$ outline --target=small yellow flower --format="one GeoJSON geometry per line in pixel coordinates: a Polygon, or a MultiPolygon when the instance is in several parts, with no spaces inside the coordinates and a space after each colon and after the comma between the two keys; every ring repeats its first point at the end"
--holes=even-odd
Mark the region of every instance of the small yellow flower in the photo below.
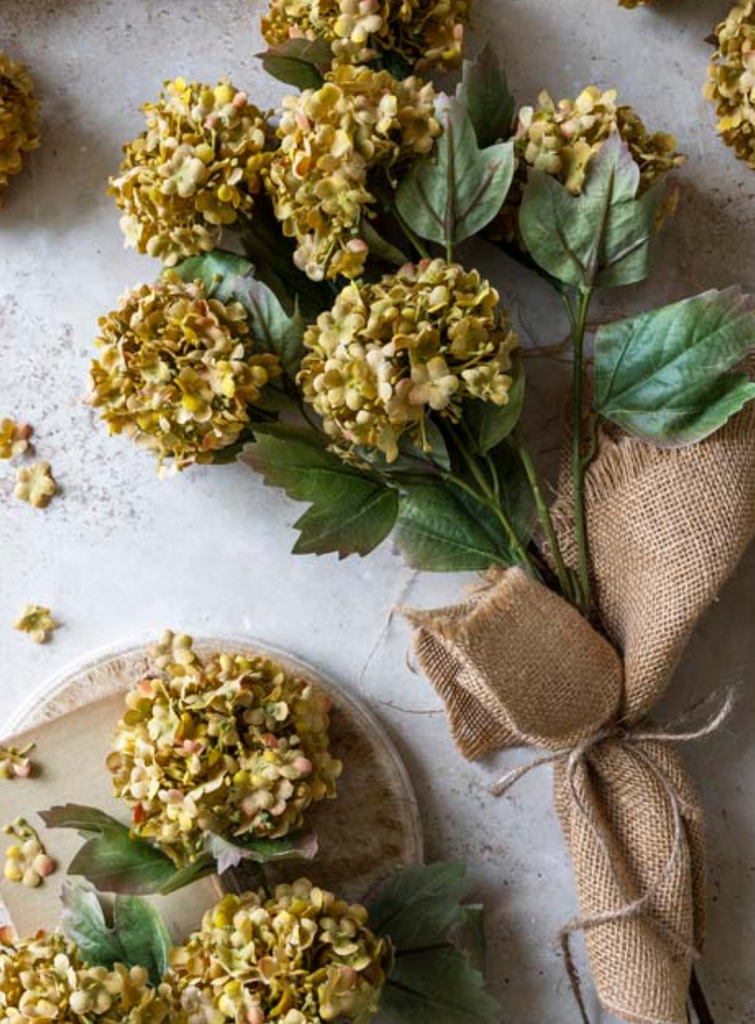
{"type": "Polygon", "coordinates": [[[4,876],[7,881],[22,884],[28,888],[38,888],[46,878],[56,870],[58,864],[48,853],[37,832],[25,819],[21,818],[3,827],[3,833],[18,841],[5,849],[5,858],[4,876]]]}
{"type": "Polygon", "coordinates": [[[271,0],[269,11],[262,21],[263,36],[273,46],[292,38],[322,39],[330,43],[336,63],[362,64],[385,52],[394,54],[416,70],[423,71],[434,68],[450,70],[460,66],[465,27],[470,20],[471,0],[316,0],[271,0]]]}
{"type": "Polygon", "coordinates": [[[15,939],[8,927],[0,930],[0,1006],[3,1020],[24,1024],[43,1021],[58,1024],[89,1024],[93,1019],[108,1024],[161,1024],[166,1019],[171,1003],[171,994],[166,984],[154,989],[150,987],[146,970],[140,967],[127,968],[118,963],[110,970],[100,967],[89,967],[83,961],[76,946],[59,933],[49,935],[41,931],[31,938],[15,939]]]}
{"type": "Polygon", "coordinates": [[[14,629],[27,633],[35,643],[42,644],[47,642],[52,632],[61,625],[50,615],[50,609],[34,604],[27,604],[14,624],[14,629]]]}
{"type": "Polygon", "coordinates": [[[719,120],[717,127],[725,143],[734,149],[737,156],[755,169],[755,2],[749,0],[735,6],[726,18],[715,29],[718,46],[709,68],[709,77],[704,90],[705,97],[715,105],[719,120]]]}
{"type": "Polygon", "coordinates": [[[28,424],[18,423],[10,418],[5,418],[0,421],[0,459],[11,459],[27,453],[31,450],[30,438],[33,432],[32,427],[28,424]]]}
{"type": "Polygon", "coordinates": [[[564,99],[556,103],[547,92],[541,92],[538,107],[524,107],[519,111],[515,142],[519,164],[513,185],[493,231],[510,241],[518,240],[517,217],[529,168],[535,168],[559,179],[572,194],[577,195],[582,191],[589,163],[607,139],[617,132],[628,145],[630,153],[640,170],[640,194],[646,192],[670,171],[679,167],[687,159],[676,151],[676,140],[673,135],[662,132],[649,132],[636,112],[629,105],[617,105],[617,92],[613,89],[604,91],[590,85],[575,100],[564,99]]]}
{"type": "Polygon", "coordinates": [[[476,398],[504,406],[508,401],[512,352],[518,343],[495,289],[477,273],[437,258],[406,267],[374,284],[348,285],[339,295],[331,311],[322,314],[306,332],[304,342],[308,351],[302,361],[299,380],[305,400],[313,406],[338,449],[359,446],[381,450],[389,462],[396,460],[402,435],[427,451],[425,419],[432,412],[456,422],[464,398],[476,398]]]}
{"type": "Polygon", "coordinates": [[[295,264],[313,279],[361,276],[370,250],[362,234],[362,220],[375,215],[377,201],[371,189],[371,176],[379,169],[395,180],[408,159],[430,152],[441,128],[434,114],[435,94],[432,86],[412,77],[400,82],[387,72],[363,67],[339,66],[328,74],[322,88],[305,90],[301,95],[285,97],[279,130],[280,146],[273,157],[267,175],[267,186],[285,235],[296,239],[295,264]]]}
{"type": "Polygon", "coordinates": [[[44,508],[48,506],[53,497],[57,492],[57,485],[51,474],[51,465],[45,461],[38,461],[28,467],[19,467],[16,472],[16,485],[14,491],[15,496],[19,499],[27,502],[36,508],[44,508]]]}
{"type": "Polygon", "coordinates": [[[10,177],[21,172],[26,154],[39,147],[38,122],[38,105],[34,95],[34,85],[28,71],[24,66],[13,61],[0,50],[0,205],[10,177]]]}
{"type": "Polygon", "coordinates": [[[214,87],[177,79],[165,83],[165,90],[157,102],[144,105],[147,127],[144,133],[124,147],[124,157],[119,176],[111,179],[109,190],[122,212],[121,226],[128,245],[160,259],[169,267],[186,257],[215,248],[223,228],[252,213],[255,195],[262,189],[262,173],[272,157],[268,147],[273,137],[265,116],[249,101],[247,95],[224,80],[214,87]]]}
{"type": "Polygon", "coordinates": [[[367,1024],[377,1012],[389,954],[386,944],[368,928],[366,910],[358,905],[351,905],[302,878],[289,885],[278,885],[272,894],[248,892],[241,896],[228,895],[204,916],[201,929],[171,952],[168,982],[172,985],[187,1020],[219,1023],[243,1021],[260,1024],[271,1020],[285,1024],[323,1024],[333,1020],[348,1024],[367,1024]]]}
{"type": "Polygon", "coordinates": [[[302,827],[305,812],[312,803],[334,797],[342,764],[329,754],[329,697],[268,658],[226,654],[200,659],[189,637],[166,633],[154,651],[154,673],[141,681],[127,696],[127,709],[117,729],[114,748],[108,760],[116,794],[133,809],[134,833],[156,841],[178,865],[192,861],[202,852],[208,831],[230,839],[236,836],[281,837],[302,827]]]}
{"type": "Polygon", "coordinates": [[[283,372],[277,355],[259,353],[242,305],[209,299],[202,282],[184,283],[175,272],[166,272],[159,282],[135,288],[124,295],[117,309],[100,319],[100,336],[95,340],[100,354],[91,366],[91,405],[102,410],[101,415],[112,433],[124,433],[163,461],[170,459],[178,470],[195,463],[211,462],[215,453],[234,444],[250,422],[250,409],[261,399],[263,389],[283,372]]]}
{"type": "Polygon", "coordinates": [[[0,746],[0,779],[28,778],[32,773],[33,767],[30,755],[36,744],[32,743],[23,748],[19,748],[12,746],[0,746]]]}

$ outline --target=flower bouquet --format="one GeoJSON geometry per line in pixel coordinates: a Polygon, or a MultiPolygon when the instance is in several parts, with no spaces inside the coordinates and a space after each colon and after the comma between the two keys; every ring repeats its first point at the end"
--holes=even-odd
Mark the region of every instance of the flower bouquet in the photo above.
{"type": "Polygon", "coordinates": [[[300,90],[266,115],[229,81],[211,87],[176,79],[146,111],[145,133],[126,146],[123,167],[111,183],[128,243],[165,263],[157,282],[131,290],[100,323],[90,400],[112,432],[125,434],[157,457],[162,472],[239,458],[307,508],[297,523],[296,553],[367,555],[390,535],[412,568],[436,571],[485,570],[485,582],[461,606],[430,612],[409,611],[420,664],[444,698],[461,753],[472,759],[509,745],[534,745],[555,769],[555,798],[575,867],[581,912],[562,932],[567,969],[583,1020],[588,1017],[570,950],[570,935],[584,931],[599,999],[606,1010],[642,1024],[686,1024],[691,971],[704,937],[703,815],[677,748],[721,724],[728,702],[696,725],[653,726],[646,717],[665,689],[694,626],[733,569],[755,530],[754,384],[745,361],[755,345],[753,299],[734,286],[594,327],[589,316],[597,294],[647,279],[654,237],[672,219],[676,200],[667,175],[684,161],[671,134],[649,131],[635,111],[596,86],[556,103],[547,93],[517,113],[500,61],[490,47],[464,66],[454,94],[439,93],[427,75],[458,66],[469,4],[343,3],[326,8],[274,2],[262,25],[270,48],[261,58],[267,71],[300,90]],[[527,355],[494,286],[469,262],[482,246],[531,269],[560,295],[569,332],[572,377],[559,491],[551,504],[525,428],[527,355]]]}

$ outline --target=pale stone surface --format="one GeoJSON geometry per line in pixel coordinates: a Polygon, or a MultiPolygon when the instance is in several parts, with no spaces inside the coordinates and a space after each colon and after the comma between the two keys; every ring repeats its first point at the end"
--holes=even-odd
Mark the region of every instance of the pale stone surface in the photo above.
{"type": "MultiPolygon", "coordinates": [[[[455,752],[435,696],[406,666],[407,629],[389,613],[401,601],[429,605],[455,598],[464,578],[415,578],[387,546],[367,561],[291,557],[292,525],[300,510],[242,467],[202,469],[161,484],[148,457],[104,433],[82,401],[96,320],[127,286],[156,274],[153,261],[123,251],[114,207],[104,194],[107,175],[117,167],[120,144],[140,129],[139,103],[155,95],[163,78],[175,75],[211,80],[229,72],[263,106],[282,93],[251,57],[261,47],[255,22],[262,4],[231,0],[3,0],[1,45],[33,66],[42,93],[44,146],[11,190],[0,224],[0,413],[34,422],[39,457],[50,461],[63,493],[42,513],[12,499],[13,470],[0,462],[0,713],[6,719],[46,676],[86,650],[170,626],[203,634],[245,632],[298,653],[366,697],[400,745],[420,795],[431,856],[465,856],[489,911],[490,975],[511,1024],[577,1024],[553,937],[575,910],[569,870],[550,798],[548,772],[535,773],[498,804],[485,791],[496,766],[466,766],[455,752]],[[64,624],[47,647],[36,647],[10,626],[27,601],[48,605],[64,624]]],[[[477,38],[492,37],[506,55],[512,86],[523,103],[545,85],[556,94],[572,94],[586,84],[616,85],[653,126],[674,129],[690,159],[680,178],[685,190],[678,218],[669,229],[653,284],[611,295],[607,307],[612,314],[740,280],[752,286],[751,252],[755,241],[755,177],[715,139],[712,116],[700,96],[709,49],[703,40],[726,6],[699,0],[666,0],[657,11],[619,11],[610,0],[481,0],[477,38]]],[[[718,735],[689,753],[710,813],[712,899],[709,952],[701,971],[720,1021],[755,1022],[751,959],[755,948],[755,817],[750,792],[755,763],[750,737],[755,721],[753,554],[700,631],[676,683],[668,709],[680,709],[721,682],[744,682],[739,711],[718,735]]],[[[565,333],[558,306],[537,281],[488,253],[482,266],[499,280],[530,341],[551,344],[565,333]]],[[[558,376],[541,360],[531,362],[530,402],[544,409],[543,422],[557,417],[558,376]]],[[[502,756],[506,766],[527,755],[502,756]]]]}

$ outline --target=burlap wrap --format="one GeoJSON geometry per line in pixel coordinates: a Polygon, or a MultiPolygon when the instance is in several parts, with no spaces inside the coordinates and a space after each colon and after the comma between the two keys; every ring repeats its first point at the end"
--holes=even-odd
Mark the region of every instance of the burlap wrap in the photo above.
{"type": "MultiPolygon", "coordinates": [[[[755,532],[755,410],[751,407],[699,446],[660,450],[629,438],[602,438],[599,455],[587,475],[586,501],[594,594],[605,637],[559,597],[518,570],[497,571],[461,605],[430,611],[409,611],[418,661],[446,703],[455,741],[464,757],[476,759],[491,751],[523,744],[554,753],[555,800],[574,866],[581,916],[598,997],[605,1010],[637,1024],[687,1024],[687,996],[692,961],[703,942],[705,922],[705,873],[702,810],[675,742],[648,737],[646,717],[665,689],[696,624],[732,572],[755,532]]],[[[556,505],[557,526],[570,563],[574,556],[568,493],[556,505]]]]}

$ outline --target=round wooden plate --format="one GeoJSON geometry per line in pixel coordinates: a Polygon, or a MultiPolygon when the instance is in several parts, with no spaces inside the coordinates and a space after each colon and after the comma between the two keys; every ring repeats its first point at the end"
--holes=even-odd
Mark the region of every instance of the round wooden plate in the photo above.
{"type": "MultiPolygon", "coordinates": [[[[345,765],[335,801],[326,801],[311,808],[306,823],[317,831],[320,851],[313,862],[288,864],[276,868],[275,881],[305,874],[318,884],[351,899],[362,899],[373,887],[400,867],[421,862],[424,849],[417,800],[405,768],[393,744],[376,718],[358,699],[299,659],[248,637],[226,636],[195,639],[195,649],[201,654],[229,652],[264,655],[280,662],[291,672],[315,683],[329,694],[333,701],[331,735],[333,752],[345,765]]],[[[137,642],[93,654],[56,674],[39,689],[4,731],[8,735],[25,733],[62,716],[81,711],[88,705],[129,689],[148,670],[147,643],[137,642]]]]}

